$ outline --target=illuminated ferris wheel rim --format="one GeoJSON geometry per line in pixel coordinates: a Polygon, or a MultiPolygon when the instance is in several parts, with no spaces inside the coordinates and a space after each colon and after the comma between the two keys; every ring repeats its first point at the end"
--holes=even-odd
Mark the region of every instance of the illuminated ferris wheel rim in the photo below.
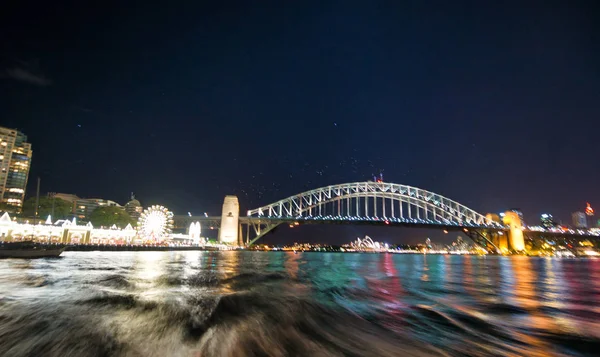
{"type": "Polygon", "coordinates": [[[138,220],[138,235],[139,235],[145,238],[162,239],[168,236],[172,232],[173,224],[173,213],[163,206],[158,205],[154,205],[149,207],[143,211],[138,220]]]}

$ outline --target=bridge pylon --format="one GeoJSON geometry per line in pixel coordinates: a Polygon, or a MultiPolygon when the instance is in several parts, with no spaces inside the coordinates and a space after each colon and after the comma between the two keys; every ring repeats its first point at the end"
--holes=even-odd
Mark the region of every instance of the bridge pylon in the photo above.
{"type": "Polygon", "coordinates": [[[519,216],[516,212],[510,211],[506,211],[503,220],[504,224],[509,225],[509,245],[514,251],[521,252],[525,250],[525,242],[523,232],[523,225],[521,220],[519,216]]]}
{"type": "Polygon", "coordinates": [[[228,244],[238,244],[239,230],[239,213],[240,211],[238,198],[234,195],[227,195],[224,200],[221,219],[221,224],[219,232],[219,243],[228,244]]]}

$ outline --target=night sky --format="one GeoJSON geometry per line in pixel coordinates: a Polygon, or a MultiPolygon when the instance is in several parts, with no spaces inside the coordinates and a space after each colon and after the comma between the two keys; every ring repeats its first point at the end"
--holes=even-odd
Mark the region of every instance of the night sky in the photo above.
{"type": "MultiPolygon", "coordinates": [[[[42,190],[105,198],[125,204],[132,190],[144,205],[163,204],[179,214],[218,214],[225,194],[238,194],[243,212],[300,192],[330,184],[367,180],[382,170],[386,181],[416,186],[450,197],[482,213],[521,207],[528,221],[537,221],[540,213],[548,212],[567,223],[571,212],[584,209],[586,201],[600,206],[600,141],[600,7],[597,2],[561,1],[321,1],[199,2],[114,2],[81,2],[15,1],[0,5],[0,125],[19,129],[27,134],[34,150],[28,193],[34,195],[36,176],[42,178],[42,190]]],[[[332,228],[316,227],[302,231],[312,239],[333,235],[341,242],[372,231],[361,227],[332,228]]],[[[397,230],[379,230],[372,233],[391,240],[397,230]]]]}

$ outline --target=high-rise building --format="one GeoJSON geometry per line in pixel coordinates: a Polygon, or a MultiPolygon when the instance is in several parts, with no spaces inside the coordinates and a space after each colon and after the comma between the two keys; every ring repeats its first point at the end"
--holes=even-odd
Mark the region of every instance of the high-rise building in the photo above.
{"type": "Polygon", "coordinates": [[[0,127],[0,201],[7,206],[7,210],[17,212],[21,211],[24,200],[32,156],[31,144],[27,142],[27,137],[21,132],[15,129],[0,127]]]}
{"type": "Polygon", "coordinates": [[[585,215],[586,214],[588,216],[592,216],[594,215],[594,211],[590,204],[591,203],[586,203],[585,215]]]}
{"type": "Polygon", "coordinates": [[[594,215],[594,211],[590,204],[591,203],[586,203],[585,214],[586,214],[587,226],[589,228],[594,228],[594,218],[593,220],[594,215]]]}
{"type": "Polygon", "coordinates": [[[540,219],[542,227],[549,229],[554,227],[557,225],[553,218],[554,217],[550,214],[542,214],[540,219]]]}
{"type": "Polygon", "coordinates": [[[430,238],[427,238],[425,242],[426,247],[429,249],[433,248],[432,247],[432,246],[430,238]]]}
{"type": "Polygon", "coordinates": [[[573,212],[572,215],[573,226],[576,228],[587,228],[587,219],[585,213],[581,212],[573,212]]]}

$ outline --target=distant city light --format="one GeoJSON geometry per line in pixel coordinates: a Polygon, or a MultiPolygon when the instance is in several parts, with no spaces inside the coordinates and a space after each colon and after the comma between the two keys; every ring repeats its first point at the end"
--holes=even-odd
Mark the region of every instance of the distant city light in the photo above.
{"type": "Polygon", "coordinates": [[[594,215],[594,211],[590,204],[591,203],[586,203],[587,206],[586,207],[585,212],[587,216],[592,216],[594,215]]]}

